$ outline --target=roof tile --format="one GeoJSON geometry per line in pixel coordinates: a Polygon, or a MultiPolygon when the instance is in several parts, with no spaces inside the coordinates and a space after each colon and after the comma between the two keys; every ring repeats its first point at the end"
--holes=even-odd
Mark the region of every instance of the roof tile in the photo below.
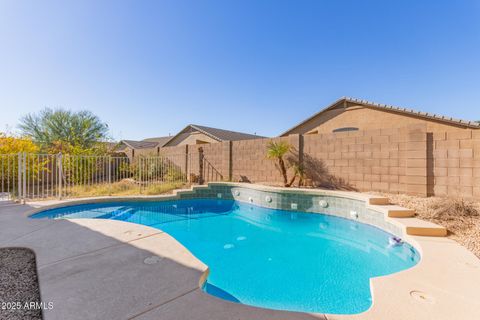
{"type": "Polygon", "coordinates": [[[474,121],[470,121],[452,118],[453,117],[447,117],[433,113],[428,113],[400,107],[372,102],[370,101],[347,97],[343,97],[336,101],[329,106],[320,111],[281,134],[280,136],[288,135],[291,131],[295,129],[299,126],[303,124],[317,116],[342,102],[359,103],[366,106],[381,109],[387,109],[405,113],[422,117],[434,120],[437,120],[459,125],[467,126],[471,128],[480,128],[480,124],[474,121]]]}

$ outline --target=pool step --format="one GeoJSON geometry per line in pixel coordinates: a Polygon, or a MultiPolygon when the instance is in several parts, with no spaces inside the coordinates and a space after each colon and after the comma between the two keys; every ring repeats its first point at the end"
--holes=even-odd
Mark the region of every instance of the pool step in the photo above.
{"type": "Polygon", "coordinates": [[[396,218],[403,218],[412,217],[416,214],[414,210],[395,205],[375,205],[374,210],[384,213],[385,217],[396,218]]]}
{"type": "Polygon", "coordinates": [[[371,205],[389,205],[389,199],[385,197],[379,196],[368,196],[368,204],[371,205]]]}
{"type": "Polygon", "coordinates": [[[430,222],[414,218],[415,214],[414,210],[395,205],[371,205],[370,208],[376,211],[384,214],[386,220],[392,221],[395,224],[404,229],[405,233],[409,235],[420,236],[428,236],[443,237],[447,236],[447,229],[440,225],[430,222]]]}
{"type": "Polygon", "coordinates": [[[443,237],[447,236],[447,229],[444,227],[434,223],[414,218],[390,218],[398,225],[399,225],[405,229],[406,234],[410,235],[419,236],[428,236],[443,237]]]}

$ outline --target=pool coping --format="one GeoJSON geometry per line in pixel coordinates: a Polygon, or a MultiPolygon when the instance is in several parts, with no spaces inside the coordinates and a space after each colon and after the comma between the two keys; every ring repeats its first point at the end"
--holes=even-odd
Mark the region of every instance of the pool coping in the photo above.
{"type": "MultiPolygon", "coordinates": [[[[99,203],[117,201],[156,201],[160,200],[165,201],[181,199],[181,195],[195,194],[198,189],[207,189],[213,186],[227,186],[240,187],[254,190],[272,192],[282,194],[292,194],[290,193],[319,196],[320,195],[336,197],[357,200],[365,202],[365,207],[372,210],[383,214],[386,221],[401,228],[404,236],[412,235],[421,236],[435,236],[442,237],[446,236],[448,232],[446,228],[434,223],[415,218],[412,210],[398,206],[390,205],[388,198],[364,193],[345,191],[315,189],[287,188],[259,185],[244,183],[220,182],[211,182],[205,185],[195,185],[188,189],[180,189],[174,190],[173,194],[165,195],[141,196],[109,196],[82,198],[62,200],[54,200],[54,204],[43,206],[42,210],[36,209],[27,212],[27,217],[40,211],[61,207],[67,205],[76,205],[92,203],[99,203]]],[[[43,202],[48,204],[48,201],[43,202]]]]}
{"type": "MultiPolygon", "coordinates": [[[[453,316],[466,319],[480,316],[480,302],[480,293],[475,290],[480,283],[480,261],[469,251],[454,241],[444,237],[448,230],[437,225],[408,216],[400,217],[407,209],[396,206],[389,206],[386,198],[357,192],[273,187],[241,183],[217,182],[176,191],[171,195],[149,196],[136,196],[100,197],[38,202],[39,207],[25,212],[23,216],[27,217],[39,211],[66,206],[90,203],[121,201],[150,201],[161,200],[165,201],[180,199],[180,195],[191,194],[197,190],[216,185],[237,186],[250,189],[280,193],[296,193],[316,195],[326,195],[363,201],[368,208],[384,214],[384,219],[401,227],[404,232],[404,239],[420,252],[421,258],[417,265],[409,269],[390,275],[372,278],[370,282],[373,303],[369,309],[363,313],[352,315],[326,315],[328,319],[393,319],[391,312],[400,307],[404,313],[416,318],[427,307],[429,314],[437,314],[436,319],[449,319],[453,316]],[[451,301],[456,301],[456,306],[451,306],[451,301]],[[452,264],[451,257],[455,257],[456,261],[452,264]],[[432,275],[437,275],[438,279],[432,278],[432,275]],[[402,308],[401,304],[409,307],[402,308]],[[430,297],[434,300],[432,304],[430,297]]],[[[202,278],[206,278],[207,268],[199,280],[201,286],[202,278]]]]}

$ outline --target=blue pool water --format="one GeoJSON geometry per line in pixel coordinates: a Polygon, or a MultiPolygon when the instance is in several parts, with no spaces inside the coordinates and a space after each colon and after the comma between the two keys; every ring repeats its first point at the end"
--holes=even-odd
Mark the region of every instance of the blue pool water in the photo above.
{"type": "Polygon", "coordinates": [[[199,199],[162,202],[134,202],[80,205],[49,210],[36,214],[31,218],[96,218],[126,221],[158,228],[170,234],[187,248],[210,268],[210,273],[203,289],[208,293],[227,300],[260,307],[284,310],[340,314],[351,314],[365,311],[372,305],[369,278],[394,273],[414,266],[419,261],[419,255],[413,247],[405,243],[399,246],[389,246],[389,239],[392,235],[372,226],[329,215],[274,210],[228,200],[199,199]]]}

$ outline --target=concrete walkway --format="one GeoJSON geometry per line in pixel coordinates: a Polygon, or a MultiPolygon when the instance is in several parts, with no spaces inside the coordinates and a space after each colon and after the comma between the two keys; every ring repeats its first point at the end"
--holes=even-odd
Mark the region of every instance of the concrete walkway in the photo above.
{"type": "Polygon", "coordinates": [[[201,320],[224,319],[228,320],[249,319],[309,319],[327,319],[322,315],[313,315],[269,310],[231,303],[213,297],[199,290],[199,280],[207,267],[194,257],[188,251],[169,235],[156,229],[120,221],[84,219],[68,220],[27,219],[26,213],[31,210],[32,206],[3,203],[0,207],[0,247],[27,247],[33,249],[36,254],[42,301],[53,302],[53,309],[44,311],[45,320],[85,319],[143,319],[179,320],[184,319],[201,320]]]}
{"type": "Polygon", "coordinates": [[[23,205],[0,203],[0,247],[14,246],[31,248],[36,252],[42,301],[53,302],[53,310],[44,311],[45,319],[144,319],[180,320],[185,319],[202,320],[303,319],[307,320],[320,319],[480,319],[480,260],[455,242],[446,238],[423,237],[413,236],[410,240],[417,243],[421,249],[422,261],[414,268],[389,276],[372,279],[372,289],[374,304],[367,312],[356,315],[323,315],[274,311],[226,302],[204,293],[199,289],[198,281],[207,267],[169,235],[153,228],[119,221],[83,219],[60,220],[28,219],[26,214],[39,204],[23,205]]]}

